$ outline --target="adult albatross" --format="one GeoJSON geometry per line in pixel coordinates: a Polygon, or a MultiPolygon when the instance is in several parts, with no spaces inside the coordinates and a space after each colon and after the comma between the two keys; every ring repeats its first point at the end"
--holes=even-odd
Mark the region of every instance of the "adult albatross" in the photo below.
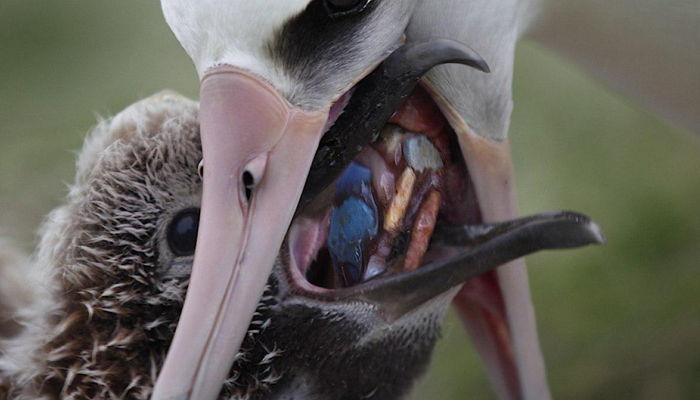
{"type": "MultiPolygon", "coordinates": [[[[364,127],[360,120],[383,125],[401,103],[403,92],[373,83],[395,67],[384,62],[403,43],[430,46],[437,37],[457,40],[476,50],[490,66],[490,74],[460,67],[441,67],[430,73],[418,89],[408,94],[409,111],[396,114],[391,122],[403,129],[425,133],[441,131],[441,121],[446,120],[450,149],[460,149],[463,162],[460,179],[447,180],[450,189],[462,185],[474,196],[471,202],[432,201],[455,205],[451,219],[457,222],[486,222],[507,220],[516,217],[512,169],[507,134],[511,109],[511,84],[515,44],[543,5],[548,18],[538,30],[544,39],[588,61],[599,54],[594,46],[581,45],[581,36],[599,26],[606,26],[607,40],[628,32],[634,32],[628,44],[651,47],[648,31],[666,39],[677,51],[661,52],[682,67],[660,85],[643,84],[654,72],[672,72],[667,63],[656,68],[637,66],[628,74],[634,60],[624,59],[624,52],[610,52],[605,70],[618,84],[689,125],[697,127],[697,116],[686,102],[677,102],[673,93],[697,86],[697,78],[684,66],[697,64],[698,52],[682,51],[693,45],[690,27],[698,18],[684,1],[662,6],[646,1],[648,13],[640,13],[637,24],[608,22],[604,11],[633,15],[639,2],[623,1],[610,8],[594,1],[599,14],[590,15],[582,33],[556,25],[578,2],[455,0],[289,0],[284,2],[265,0],[200,1],[162,0],[166,20],[196,66],[201,82],[201,117],[204,181],[201,227],[191,283],[174,342],[156,386],[154,399],[210,399],[216,396],[242,342],[286,232],[295,214],[306,217],[290,239],[297,245],[291,256],[305,273],[320,249],[315,240],[333,234],[335,224],[315,208],[296,209],[310,169],[308,190],[323,192],[329,177],[314,177],[331,169],[339,149],[355,150],[376,137],[375,127],[364,127]],[[664,15],[673,16],[678,22],[665,31],[654,21],[664,15]],[[315,169],[310,167],[322,140],[315,169]],[[358,136],[365,139],[343,147],[358,136]],[[430,111],[439,108],[438,117],[430,111]]],[[[523,262],[515,261],[446,294],[456,297],[456,303],[501,398],[545,399],[549,396],[523,262]]],[[[375,256],[383,260],[371,222],[377,206],[362,196],[363,201],[348,205],[335,198],[339,222],[343,215],[365,215],[352,238],[359,245],[343,248],[330,244],[330,257],[342,277],[342,293],[362,294],[368,271],[376,271],[375,256]],[[362,256],[346,257],[354,251],[362,256]]],[[[302,275],[297,286],[320,299],[334,298],[338,285],[315,285],[302,275]]],[[[396,182],[410,187],[411,177],[396,176],[396,182]]],[[[406,52],[421,60],[421,51],[406,52]]],[[[363,171],[357,170],[356,179],[362,181],[363,171]]]]}

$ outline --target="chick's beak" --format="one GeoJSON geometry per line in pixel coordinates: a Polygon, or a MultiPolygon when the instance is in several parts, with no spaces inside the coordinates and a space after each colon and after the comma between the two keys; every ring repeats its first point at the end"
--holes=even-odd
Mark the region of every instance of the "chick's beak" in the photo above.
{"type": "Polygon", "coordinates": [[[292,106],[264,80],[248,72],[231,67],[219,67],[210,71],[202,80],[200,119],[204,164],[202,206],[198,241],[189,288],[175,335],[155,387],[152,400],[191,399],[204,400],[217,398],[246,333],[271,271],[276,256],[292,218],[328,115],[327,111],[308,112],[292,106]]]}

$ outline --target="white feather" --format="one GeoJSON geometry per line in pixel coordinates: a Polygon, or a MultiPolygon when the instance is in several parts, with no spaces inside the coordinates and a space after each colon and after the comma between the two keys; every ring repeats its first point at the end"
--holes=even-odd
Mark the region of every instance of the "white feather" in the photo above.
{"type": "Polygon", "coordinates": [[[435,68],[428,74],[428,78],[460,114],[466,123],[478,134],[497,140],[505,139],[509,127],[512,108],[512,80],[515,45],[521,33],[531,18],[532,12],[532,3],[528,0],[432,0],[421,2],[417,8],[407,30],[408,40],[415,41],[439,37],[446,37],[460,41],[472,47],[486,60],[491,69],[491,73],[487,74],[459,65],[446,65],[435,68]]]}
{"type": "Polygon", "coordinates": [[[162,6],[165,18],[176,36],[194,63],[201,78],[209,67],[220,64],[231,64],[266,77],[274,77],[276,73],[275,68],[265,51],[265,46],[282,24],[305,9],[311,0],[260,0],[256,1],[242,0],[201,0],[197,1],[181,0],[162,0],[162,6]]]}
{"type": "Polygon", "coordinates": [[[345,58],[325,59],[317,65],[310,60],[305,64],[313,66],[300,77],[275,60],[270,46],[286,23],[308,8],[310,0],[232,0],[228,1],[214,0],[189,1],[185,0],[162,0],[163,11],[167,22],[194,63],[201,80],[212,67],[219,65],[230,65],[253,73],[265,79],[293,104],[303,108],[317,110],[326,108],[350,88],[353,84],[386,56],[388,50],[397,46],[403,36],[405,26],[417,0],[394,0],[381,3],[353,34],[346,44],[352,51],[352,59],[345,58]]]}

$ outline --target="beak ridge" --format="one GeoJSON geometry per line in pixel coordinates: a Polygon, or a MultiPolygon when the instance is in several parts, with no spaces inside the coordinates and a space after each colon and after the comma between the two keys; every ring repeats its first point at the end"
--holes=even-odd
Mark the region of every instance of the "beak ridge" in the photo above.
{"type": "Polygon", "coordinates": [[[275,258],[294,213],[327,117],[327,111],[308,112],[292,106],[273,88],[259,77],[233,67],[219,67],[209,72],[202,80],[200,118],[204,168],[202,206],[198,241],[190,283],[177,330],[154,390],[153,399],[216,399],[245,336],[272,269],[275,258]]]}
{"type": "MultiPolygon", "coordinates": [[[[500,398],[509,400],[524,399],[549,400],[551,396],[547,380],[545,363],[540,348],[534,308],[531,299],[528,276],[524,259],[517,259],[502,265],[497,270],[464,285],[455,298],[455,305],[485,365],[492,385],[500,398]],[[473,297],[470,291],[473,284],[488,287],[487,291],[495,303],[486,307],[473,297]]],[[[425,82],[427,88],[455,131],[477,195],[483,222],[488,223],[503,222],[517,217],[518,211],[515,190],[515,177],[509,140],[498,141],[476,134],[446,98],[442,97],[430,82],[425,82]]]]}

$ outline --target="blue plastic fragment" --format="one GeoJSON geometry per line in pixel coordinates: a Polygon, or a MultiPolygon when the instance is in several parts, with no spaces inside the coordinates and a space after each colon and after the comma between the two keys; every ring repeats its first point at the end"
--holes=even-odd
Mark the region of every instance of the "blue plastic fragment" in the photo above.
{"type": "Polygon", "coordinates": [[[378,216],[371,190],[371,171],[367,168],[353,162],[337,181],[336,190],[335,205],[331,211],[328,247],[334,266],[347,285],[361,281],[365,257],[365,250],[369,243],[376,237],[378,230],[378,216]]]}
{"type": "Polygon", "coordinates": [[[336,183],[336,199],[344,199],[352,196],[363,197],[371,196],[371,184],[372,174],[370,169],[355,162],[352,162],[341,175],[336,183]]]}
{"type": "Polygon", "coordinates": [[[364,248],[367,242],[376,235],[377,227],[375,212],[362,199],[351,197],[343,202],[341,206],[333,209],[331,216],[328,243],[330,253],[335,267],[341,269],[341,275],[347,280],[355,282],[360,280],[364,261],[364,248]]]}

